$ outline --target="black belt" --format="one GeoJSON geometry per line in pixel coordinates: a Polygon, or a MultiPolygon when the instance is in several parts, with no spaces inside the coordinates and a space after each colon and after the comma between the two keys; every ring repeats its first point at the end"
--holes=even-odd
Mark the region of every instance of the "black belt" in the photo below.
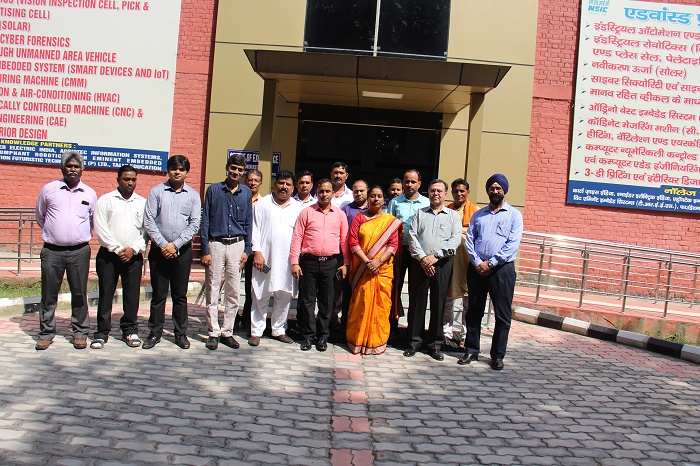
{"type": "Polygon", "coordinates": [[[212,240],[210,241],[221,242],[219,243],[230,245],[244,240],[244,236],[242,235],[238,235],[240,236],[230,237],[218,237],[212,238],[212,240]]]}
{"type": "Polygon", "coordinates": [[[302,258],[304,259],[316,261],[320,262],[324,262],[332,260],[337,258],[337,256],[336,255],[326,256],[318,256],[310,254],[302,254],[302,258]]]}
{"type": "Polygon", "coordinates": [[[56,245],[49,243],[44,243],[44,247],[50,250],[55,251],[66,251],[77,250],[82,248],[88,245],[88,243],[87,242],[76,245],[66,246],[62,246],[56,245]]]}

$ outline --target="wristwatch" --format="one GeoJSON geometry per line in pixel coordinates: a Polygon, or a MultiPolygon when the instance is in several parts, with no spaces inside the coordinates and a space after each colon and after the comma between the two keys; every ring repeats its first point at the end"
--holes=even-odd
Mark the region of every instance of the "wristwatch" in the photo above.
{"type": "Polygon", "coordinates": [[[440,260],[443,258],[454,256],[456,250],[452,249],[443,249],[439,252],[433,253],[434,257],[438,260],[440,260]]]}

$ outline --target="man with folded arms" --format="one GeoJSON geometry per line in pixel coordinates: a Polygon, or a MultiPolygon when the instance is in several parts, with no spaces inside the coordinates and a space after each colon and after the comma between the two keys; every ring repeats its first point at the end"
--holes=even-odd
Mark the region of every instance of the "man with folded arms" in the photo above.
{"type": "Polygon", "coordinates": [[[138,335],[138,326],[137,322],[143,261],[143,254],[146,249],[146,240],[144,224],[144,214],[146,199],[134,192],[137,182],[137,171],[132,165],[124,165],[119,169],[117,179],[117,189],[100,197],[98,201],[95,216],[95,232],[101,246],[96,257],[96,270],[99,280],[99,293],[97,317],[97,331],[90,346],[94,349],[102,349],[108,340],[111,329],[111,319],[113,299],[119,277],[122,281],[123,316],[119,322],[123,340],[129,347],[139,347],[142,342],[138,335]]]}
{"type": "Polygon", "coordinates": [[[167,162],[168,181],[157,185],[152,188],[147,199],[144,223],[146,230],[152,241],[148,258],[150,266],[152,294],[149,322],[150,335],[142,344],[142,349],[150,349],[160,342],[165,321],[165,302],[170,288],[172,303],[172,317],[174,325],[175,342],[181,349],[189,349],[190,343],[186,335],[188,324],[187,289],[191,267],[192,254],[191,241],[199,229],[201,217],[201,202],[199,193],[184,181],[190,170],[190,162],[185,156],[177,155],[169,158],[167,162]]]}
{"type": "Polygon", "coordinates": [[[339,207],[332,205],[333,188],[330,179],[320,179],[316,186],[317,203],[303,209],[297,219],[294,229],[289,257],[293,276],[299,280],[299,300],[301,304],[297,318],[303,332],[304,340],[299,348],[303,351],[310,350],[312,345],[316,340],[316,350],[326,352],[329,333],[329,325],[334,293],[334,278],[338,273],[340,278],[346,278],[347,268],[338,256],[342,252],[342,257],[349,258],[347,239],[348,228],[346,216],[339,207]],[[318,320],[321,328],[317,331],[314,312],[318,297],[318,320]]]}
{"type": "Polygon", "coordinates": [[[466,328],[465,355],[457,361],[461,366],[477,360],[480,349],[480,337],[481,323],[485,310],[487,293],[494,304],[495,324],[490,354],[492,370],[503,370],[512,313],[512,305],[516,276],[514,263],[522,236],[523,228],[522,214],[504,200],[510,186],[507,179],[503,174],[495,174],[486,181],[486,188],[490,203],[476,212],[471,219],[465,242],[465,246],[471,262],[468,267],[467,278],[469,297],[469,304],[466,316],[466,328]]]}
{"type": "Polygon", "coordinates": [[[206,266],[206,292],[208,337],[205,348],[216,351],[219,342],[233,349],[239,348],[239,344],[233,336],[233,329],[239,305],[241,273],[251,252],[252,212],[252,193],[249,187],[239,182],[245,168],[245,156],[241,154],[232,154],[226,162],[227,177],[225,181],[210,185],[205,195],[201,232],[202,265],[206,266]],[[223,274],[226,299],[223,318],[223,327],[219,326],[218,307],[222,276],[223,274]]]}
{"type": "Polygon", "coordinates": [[[61,161],[62,179],[50,182],[42,188],[37,199],[35,216],[38,225],[43,229],[42,236],[44,244],[40,254],[41,262],[41,278],[40,331],[35,350],[45,350],[50,346],[56,334],[56,322],[55,313],[60,287],[65,273],[70,288],[71,296],[71,327],[73,335],[73,346],[77,349],[86,349],[90,326],[87,303],[87,285],[91,250],[88,243],[92,236],[93,214],[97,199],[95,191],[80,180],[84,167],[84,158],[79,152],[67,151],[62,154],[61,161]]]}
{"type": "Polygon", "coordinates": [[[430,295],[430,320],[425,342],[429,349],[430,356],[437,361],[442,361],[444,357],[440,350],[443,340],[443,316],[446,297],[451,278],[453,257],[461,239],[461,220],[456,211],[449,209],[444,205],[448,185],[442,180],[436,179],[430,183],[428,193],[430,205],[417,211],[413,217],[409,231],[409,245],[412,258],[409,280],[409,293],[415,305],[409,309],[408,320],[408,331],[412,341],[403,355],[411,358],[420,349],[423,342],[421,334],[425,329],[425,320],[429,291],[430,295]]]}
{"type": "Polygon", "coordinates": [[[260,199],[255,208],[252,235],[252,249],[254,253],[252,280],[253,301],[251,317],[251,336],[248,342],[250,346],[258,346],[265,328],[270,298],[274,297],[271,318],[272,338],[290,345],[293,341],[286,333],[287,320],[296,281],[292,275],[289,254],[294,226],[297,218],[303,208],[302,204],[291,199],[294,188],[294,180],[293,173],[287,170],[281,170],[278,174],[271,194],[260,199]]]}

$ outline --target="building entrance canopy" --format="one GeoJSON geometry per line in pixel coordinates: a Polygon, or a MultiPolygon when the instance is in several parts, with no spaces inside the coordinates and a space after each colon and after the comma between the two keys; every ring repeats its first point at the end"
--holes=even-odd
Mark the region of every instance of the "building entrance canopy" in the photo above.
{"type": "Polygon", "coordinates": [[[455,114],[470,104],[470,94],[484,94],[498,85],[509,70],[510,66],[473,63],[464,63],[419,59],[269,50],[245,50],[254,71],[264,79],[277,81],[276,91],[289,103],[307,103],[455,114]]]}

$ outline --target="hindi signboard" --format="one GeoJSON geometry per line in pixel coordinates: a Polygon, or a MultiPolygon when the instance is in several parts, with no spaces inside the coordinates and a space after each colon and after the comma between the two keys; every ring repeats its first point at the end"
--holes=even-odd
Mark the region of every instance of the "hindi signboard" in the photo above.
{"type": "Polygon", "coordinates": [[[574,117],[567,203],[695,213],[700,212],[700,49],[700,7],[625,0],[582,0],[578,64],[574,105],[574,117]]]}
{"type": "Polygon", "coordinates": [[[176,61],[181,0],[126,1],[118,0],[5,0],[0,3],[0,162],[58,164],[63,150],[76,150],[85,156],[87,167],[115,168],[128,163],[141,170],[164,171],[170,148],[176,61]]]}
{"type": "MultiPolygon", "coordinates": [[[[258,169],[259,161],[259,151],[238,150],[230,149],[228,151],[227,158],[234,154],[243,154],[246,158],[245,174],[252,169],[258,169]]],[[[273,152],[272,163],[271,177],[275,178],[280,170],[281,156],[281,152],[273,152]]]]}

